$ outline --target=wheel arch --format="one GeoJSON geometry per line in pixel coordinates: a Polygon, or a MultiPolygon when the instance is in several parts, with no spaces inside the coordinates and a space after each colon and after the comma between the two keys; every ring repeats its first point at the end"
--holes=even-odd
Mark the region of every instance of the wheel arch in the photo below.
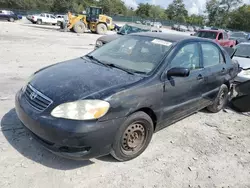
{"type": "Polygon", "coordinates": [[[130,115],[136,112],[137,112],[141,111],[145,113],[152,119],[154,127],[154,131],[156,129],[157,121],[158,119],[155,112],[150,108],[148,107],[144,107],[140,108],[136,110],[129,114],[130,115]]]}

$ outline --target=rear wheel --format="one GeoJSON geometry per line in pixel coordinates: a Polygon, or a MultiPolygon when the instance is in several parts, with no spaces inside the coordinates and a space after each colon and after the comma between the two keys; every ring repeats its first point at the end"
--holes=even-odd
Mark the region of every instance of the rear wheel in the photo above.
{"type": "Polygon", "coordinates": [[[73,28],[74,32],[79,33],[84,33],[86,29],[86,27],[84,23],[80,21],[78,21],[74,26],[73,28]]]}
{"type": "Polygon", "coordinates": [[[38,19],[40,20],[37,20],[37,24],[40,25],[42,24],[42,20],[38,19]]]}
{"type": "Polygon", "coordinates": [[[97,34],[99,34],[103,35],[107,33],[107,26],[105,24],[101,23],[99,25],[98,23],[96,30],[97,34]]]}
{"type": "Polygon", "coordinates": [[[14,22],[15,21],[14,18],[10,18],[9,20],[10,22],[14,22]]]}
{"type": "Polygon", "coordinates": [[[229,89],[228,88],[227,86],[223,84],[220,89],[218,94],[215,100],[212,105],[208,106],[207,109],[211,112],[216,113],[222,110],[227,102],[229,89]]]}
{"type": "Polygon", "coordinates": [[[114,142],[112,146],[111,155],[115,158],[120,161],[127,161],[137,157],[138,156],[146,149],[150,142],[154,131],[153,123],[152,120],[146,113],[142,112],[136,112],[127,118],[123,124],[119,129],[114,142]]]}

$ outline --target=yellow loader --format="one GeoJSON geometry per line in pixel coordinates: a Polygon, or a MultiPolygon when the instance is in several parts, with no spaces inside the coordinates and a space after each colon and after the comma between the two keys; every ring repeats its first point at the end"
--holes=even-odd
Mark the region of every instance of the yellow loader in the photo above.
{"type": "Polygon", "coordinates": [[[73,16],[69,11],[68,16],[68,22],[61,27],[67,27],[67,29],[73,31],[77,33],[83,33],[87,31],[88,28],[92,33],[103,34],[107,34],[105,33],[109,30],[113,30],[114,29],[114,25],[112,21],[112,18],[108,16],[103,14],[103,9],[99,7],[95,7],[91,6],[86,9],[86,16],[85,14],[73,16]]]}

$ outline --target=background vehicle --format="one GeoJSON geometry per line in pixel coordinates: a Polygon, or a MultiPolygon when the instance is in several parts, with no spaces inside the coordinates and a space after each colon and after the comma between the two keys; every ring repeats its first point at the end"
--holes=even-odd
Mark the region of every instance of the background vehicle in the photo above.
{"type": "Polygon", "coordinates": [[[172,30],[178,30],[179,26],[180,25],[175,24],[172,26],[172,30]]]}
{"type": "Polygon", "coordinates": [[[187,27],[188,31],[193,32],[194,32],[194,27],[193,26],[189,26],[187,27]]]}
{"type": "Polygon", "coordinates": [[[231,32],[229,36],[230,41],[231,40],[235,40],[236,41],[236,45],[237,44],[244,42],[248,42],[250,39],[250,35],[248,33],[242,32],[231,32]]]}
{"type": "Polygon", "coordinates": [[[131,33],[146,32],[150,31],[153,32],[157,32],[158,30],[158,28],[154,28],[150,26],[138,24],[125,24],[124,26],[120,28],[120,30],[116,33],[118,34],[110,35],[103,36],[97,39],[95,48],[98,48],[109,42],[110,42],[124,35],[131,34],[131,33]]]}
{"type": "Polygon", "coordinates": [[[193,27],[195,32],[198,32],[200,29],[200,27],[196,26],[193,27]]]}
{"type": "Polygon", "coordinates": [[[235,97],[231,100],[231,104],[234,109],[240,112],[250,112],[250,105],[249,100],[250,102],[250,80],[247,81],[242,83],[235,86],[235,90],[237,94],[236,97],[235,97]]]}
{"type": "Polygon", "coordinates": [[[66,25],[66,26],[68,30],[72,30],[77,33],[83,33],[88,29],[93,33],[102,34],[106,34],[107,30],[112,30],[114,29],[114,25],[112,21],[112,18],[103,14],[103,9],[99,7],[91,7],[93,6],[86,8],[86,15],[80,15],[74,16],[70,13],[68,13],[68,17],[69,19],[67,24],[66,25]]]}
{"type": "Polygon", "coordinates": [[[184,25],[179,25],[178,29],[176,30],[183,32],[189,31],[188,30],[188,28],[184,25]]]}
{"type": "Polygon", "coordinates": [[[62,22],[66,21],[65,20],[65,16],[67,15],[60,15],[59,14],[55,15],[55,16],[57,20],[57,24],[60,26],[62,22]]]}
{"type": "Polygon", "coordinates": [[[54,25],[58,24],[58,21],[54,15],[45,13],[40,13],[42,14],[34,15],[29,15],[28,14],[27,19],[30,21],[34,24],[40,24],[38,25],[45,24],[49,24],[54,25]]]}
{"type": "Polygon", "coordinates": [[[234,47],[236,45],[236,41],[234,40],[230,40],[227,33],[225,31],[217,30],[199,30],[198,32],[194,34],[195,36],[203,38],[211,39],[213,40],[222,46],[227,47],[234,47]]]}
{"type": "Polygon", "coordinates": [[[22,123],[30,130],[32,135],[49,150],[59,155],[74,159],[87,159],[110,154],[120,161],[126,161],[135,158],[145,151],[151,140],[153,133],[205,107],[212,112],[216,113],[223,108],[227,100],[228,91],[230,87],[230,81],[234,78],[238,65],[233,63],[228,54],[218,45],[210,40],[181,35],[146,32],[144,33],[136,33],[124,36],[90,53],[86,56],[44,68],[36,72],[29,81],[16,95],[16,112],[22,123]]]}
{"type": "Polygon", "coordinates": [[[151,22],[151,27],[162,28],[162,24],[159,22],[151,22]]]}
{"type": "Polygon", "coordinates": [[[242,70],[235,79],[235,82],[238,84],[245,82],[249,80],[250,80],[250,43],[241,43],[236,46],[236,51],[234,55],[233,59],[238,61],[239,64],[242,69],[242,70]]]}
{"type": "Polygon", "coordinates": [[[15,22],[13,21],[18,20],[18,17],[14,12],[6,10],[0,10],[0,20],[5,20],[11,22],[15,22]]]}

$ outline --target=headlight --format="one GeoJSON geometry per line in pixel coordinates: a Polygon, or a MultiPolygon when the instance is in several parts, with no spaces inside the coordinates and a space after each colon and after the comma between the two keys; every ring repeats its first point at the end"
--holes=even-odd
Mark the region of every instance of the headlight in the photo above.
{"type": "Polygon", "coordinates": [[[76,120],[90,120],[97,119],[105,115],[108,111],[110,107],[110,105],[108,102],[100,100],[80,100],[78,101],[65,103],[58,106],[51,112],[51,115],[58,118],[62,118],[76,120]]]}
{"type": "Polygon", "coordinates": [[[26,89],[29,82],[33,79],[34,75],[33,73],[32,75],[27,78],[29,79],[26,79],[25,83],[22,88],[23,93],[26,89]]]}
{"type": "Polygon", "coordinates": [[[103,42],[98,40],[97,39],[96,46],[98,48],[100,47],[103,46],[103,42]]]}

